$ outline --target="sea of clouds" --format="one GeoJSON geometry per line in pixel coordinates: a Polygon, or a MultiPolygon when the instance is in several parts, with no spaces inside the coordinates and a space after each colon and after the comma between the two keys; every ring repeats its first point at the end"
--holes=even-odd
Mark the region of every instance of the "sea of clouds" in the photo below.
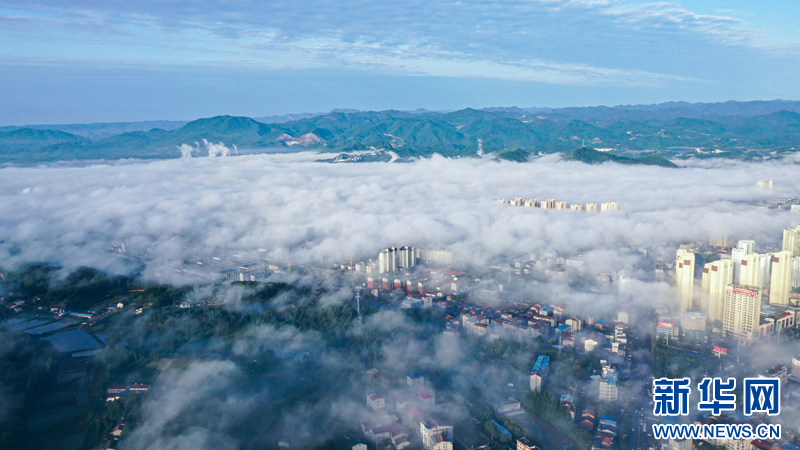
{"type": "Polygon", "coordinates": [[[128,254],[142,257],[144,278],[181,282],[177,270],[194,260],[261,249],[261,255],[279,263],[314,263],[369,258],[388,245],[405,245],[451,249],[456,262],[472,265],[507,261],[511,256],[545,252],[567,255],[581,254],[598,264],[598,271],[624,269],[608,252],[628,246],[649,246],[669,257],[679,242],[717,238],[755,239],[759,245],[778,246],[783,227],[800,223],[800,215],[752,206],[769,199],[796,196],[800,189],[797,164],[791,160],[752,163],[727,160],[683,161],[680,169],[609,164],[591,166],[547,156],[528,163],[499,162],[486,158],[447,159],[438,156],[409,163],[332,164],[318,161],[318,153],[298,153],[150,161],[102,162],[80,165],[0,168],[0,261],[6,270],[34,261],[48,261],[71,267],[86,265],[123,273],[131,266],[108,249],[124,243],[128,254]],[[496,200],[519,196],[542,199],[553,198],[571,203],[617,201],[620,211],[596,214],[511,207],[496,200]],[[756,181],[763,178],[774,178],[774,190],[757,189],[756,181]]]}

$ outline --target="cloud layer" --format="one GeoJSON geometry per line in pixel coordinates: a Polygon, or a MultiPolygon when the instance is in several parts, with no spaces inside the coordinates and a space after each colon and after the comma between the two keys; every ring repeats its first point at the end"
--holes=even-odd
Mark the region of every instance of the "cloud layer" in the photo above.
{"type": "Polygon", "coordinates": [[[174,280],[178,269],[203,261],[253,251],[275,262],[316,264],[372,257],[382,248],[397,244],[450,249],[458,262],[466,266],[509,261],[511,257],[548,251],[565,256],[583,254],[599,271],[624,269],[628,262],[601,252],[634,245],[653,246],[670,258],[676,243],[722,237],[756,239],[760,245],[777,245],[783,228],[800,220],[796,215],[751,207],[760,200],[796,195],[800,188],[796,165],[777,162],[760,164],[718,160],[679,169],[609,165],[588,166],[548,157],[524,164],[472,159],[452,160],[436,157],[407,164],[364,164],[340,165],[315,162],[318,155],[256,155],[222,158],[198,158],[151,162],[0,169],[0,259],[10,268],[29,261],[49,260],[71,267],[85,264],[124,272],[126,265],[109,250],[124,243],[128,254],[141,256],[145,264],[144,277],[174,280]],[[518,197],[559,199],[571,203],[618,201],[620,212],[594,214],[510,207],[495,200],[518,197]],[[755,185],[759,178],[775,178],[775,191],[758,190],[755,185]]]}
{"type": "Polygon", "coordinates": [[[89,45],[85,57],[117,61],[168,62],[173,55],[181,63],[230,63],[269,68],[358,68],[410,74],[456,77],[468,76],[583,85],[612,85],[624,79],[626,83],[651,84],[668,79],[681,79],[675,66],[650,56],[659,51],[660,59],[672,61],[673,55],[663,50],[680,48],[696,54],[712,47],[786,51],[798,48],[784,42],[778,45],[765,32],[728,13],[700,13],[674,3],[650,2],[548,0],[532,1],[506,1],[490,5],[480,2],[335,2],[316,0],[298,5],[291,2],[209,2],[201,8],[190,2],[159,3],[146,1],[129,4],[88,1],[71,3],[67,9],[57,2],[7,2],[2,17],[10,35],[36,31],[70,36],[73,45],[92,44],[94,32],[101,31],[111,44],[126,47],[124,58],[89,45]],[[166,41],[152,37],[162,35],[173,36],[166,41]]]}

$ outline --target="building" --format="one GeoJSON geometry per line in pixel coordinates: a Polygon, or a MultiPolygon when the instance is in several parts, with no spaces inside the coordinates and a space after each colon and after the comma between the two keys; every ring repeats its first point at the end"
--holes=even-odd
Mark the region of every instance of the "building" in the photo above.
{"type": "Polygon", "coordinates": [[[693,299],[694,276],[695,256],[693,252],[685,249],[678,249],[676,255],[676,262],[675,266],[676,274],[676,283],[679,293],[681,311],[690,311],[693,304],[692,297],[693,299]]]}
{"type": "Polygon", "coordinates": [[[782,250],[785,251],[791,252],[792,256],[800,256],[800,225],[793,227],[785,228],[783,235],[783,243],[782,250]]]}
{"type": "Polygon", "coordinates": [[[373,410],[377,410],[385,408],[385,398],[375,393],[367,394],[367,406],[373,410]]]}
{"type": "Polygon", "coordinates": [[[800,380],[800,355],[799,355],[792,358],[792,361],[791,376],[799,380],[800,380]]]}
{"type": "Polygon", "coordinates": [[[539,450],[539,447],[533,444],[525,438],[519,438],[521,439],[517,439],[517,443],[516,450],[539,450]]]}
{"type": "Polygon", "coordinates": [[[780,252],[774,253],[771,259],[772,263],[769,302],[770,304],[789,305],[789,296],[791,292],[792,272],[792,252],[784,250],[780,252]]]}
{"type": "Polygon", "coordinates": [[[417,251],[417,256],[419,260],[427,264],[431,265],[442,265],[446,266],[452,264],[452,255],[449,251],[445,250],[427,249],[421,249],[417,251]]]}
{"type": "Polygon", "coordinates": [[[539,355],[533,368],[531,371],[530,380],[530,390],[536,392],[541,392],[543,382],[549,366],[549,356],[543,355],[539,355]]]}
{"type": "Polygon", "coordinates": [[[618,203],[616,202],[602,202],[600,206],[600,210],[601,212],[606,211],[617,211],[618,209],[618,203]]]}
{"type": "Polygon", "coordinates": [[[570,331],[573,332],[578,332],[582,330],[583,328],[583,324],[581,320],[576,318],[568,318],[564,323],[570,326],[570,331]]]}
{"type": "Polygon", "coordinates": [[[766,189],[770,190],[773,189],[774,185],[774,180],[772,179],[762,179],[757,181],[757,187],[761,189],[766,189]]]}
{"type": "Polygon", "coordinates": [[[412,247],[405,246],[400,248],[392,247],[382,250],[378,255],[378,273],[394,273],[406,270],[413,269],[420,258],[420,251],[412,247]]]}
{"type": "Polygon", "coordinates": [[[759,378],[776,378],[780,380],[780,384],[781,388],[785,387],[787,383],[789,378],[790,372],[789,368],[785,365],[776,365],[766,370],[758,375],[759,378]]]}
{"type": "Polygon", "coordinates": [[[378,256],[379,264],[379,273],[385,273],[392,272],[392,273],[397,271],[397,250],[394,246],[381,251],[378,256]]]}
{"type": "Polygon", "coordinates": [[[491,421],[494,426],[494,427],[500,435],[501,441],[505,440],[507,441],[511,439],[512,437],[512,433],[506,428],[495,420],[491,418],[491,421]]]}
{"type": "Polygon", "coordinates": [[[405,246],[400,248],[399,255],[399,264],[398,264],[400,268],[409,269],[414,268],[416,263],[416,250],[412,247],[405,246]]]}
{"type": "Polygon", "coordinates": [[[420,431],[423,447],[427,450],[453,450],[453,425],[440,425],[432,420],[428,419],[420,422],[420,431]]]}
{"type": "Polygon", "coordinates": [[[599,399],[603,401],[616,401],[618,393],[617,385],[616,376],[612,376],[605,378],[600,379],[599,391],[599,399]]]}
{"type": "Polygon", "coordinates": [[[702,276],[702,284],[703,295],[708,299],[707,314],[710,321],[721,321],[723,316],[723,306],[726,286],[733,283],[734,267],[734,261],[727,259],[711,262],[704,265],[702,276]]]}
{"type": "Polygon", "coordinates": [[[750,254],[754,253],[755,247],[755,241],[751,240],[739,240],[737,243],[737,247],[732,250],[731,255],[731,259],[734,263],[734,282],[738,282],[740,274],[741,260],[746,256],[750,254]]]}
{"type": "Polygon", "coordinates": [[[716,440],[715,443],[719,448],[723,448],[726,450],[753,450],[752,439],[736,439],[728,438],[730,439],[716,440]]]}
{"type": "Polygon", "coordinates": [[[595,203],[586,203],[586,205],[585,210],[588,212],[598,212],[598,205],[595,203]]]}
{"type": "Polygon", "coordinates": [[[555,200],[551,199],[549,200],[543,200],[539,202],[539,207],[543,209],[550,209],[554,206],[555,200]]]}
{"type": "Polygon", "coordinates": [[[515,415],[521,413],[521,405],[520,401],[512,398],[508,398],[510,399],[500,402],[493,405],[496,413],[499,414],[515,415]]]}
{"type": "Polygon", "coordinates": [[[781,335],[785,330],[795,328],[797,324],[797,311],[781,305],[769,305],[762,308],[760,317],[759,332],[759,336],[765,336],[773,334],[781,335]]]}
{"type": "Polygon", "coordinates": [[[756,337],[760,321],[761,305],[761,289],[756,287],[750,287],[731,284],[726,287],[725,297],[723,311],[723,331],[728,335],[736,338],[742,341],[751,341],[756,337]]]}
{"type": "Polygon", "coordinates": [[[424,386],[425,382],[424,376],[423,376],[419,374],[410,374],[412,375],[407,375],[406,382],[409,387],[413,387],[424,386]]]}
{"type": "Polygon", "coordinates": [[[681,314],[680,319],[680,325],[682,329],[686,332],[693,331],[705,331],[706,328],[707,316],[705,313],[686,311],[681,314]]]}
{"type": "Polygon", "coordinates": [[[800,256],[794,256],[792,259],[791,280],[790,282],[792,290],[793,289],[800,287],[800,256]]]}
{"type": "Polygon", "coordinates": [[[751,254],[755,252],[755,241],[753,240],[739,240],[737,243],[737,248],[744,251],[744,255],[751,254]]]}
{"type": "Polygon", "coordinates": [[[616,401],[618,396],[617,377],[617,371],[605,360],[601,360],[602,370],[601,379],[600,379],[598,396],[601,401],[616,401]]]}
{"type": "Polygon", "coordinates": [[[667,448],[665,449],[672,450],[692,450],[695,448],[692,439],[669,439],[666,446],[662,445],[662,449],[667,448]]]}
{"type": "Polygon", "coordinates": [[[765,275],[765,265],[769,271],[769,264],[771,261],[768,254],[763,254],[753,253],[745,256],[741,259],[740,264],[739,278],[735,281],[742,286],[756,287],[763,289],[767,287],[769,282],[768,271],[765,275]]]}

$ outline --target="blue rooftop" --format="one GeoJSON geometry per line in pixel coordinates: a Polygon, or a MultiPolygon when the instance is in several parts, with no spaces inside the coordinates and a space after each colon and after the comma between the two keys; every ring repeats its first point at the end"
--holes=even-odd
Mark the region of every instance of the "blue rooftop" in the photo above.
{"type": "Polygon", "coordinates": [[[493,418],[492,421],[497,428],[501,435],[506,436],[511,436],[511,432],[496,421],[493,418]]]}

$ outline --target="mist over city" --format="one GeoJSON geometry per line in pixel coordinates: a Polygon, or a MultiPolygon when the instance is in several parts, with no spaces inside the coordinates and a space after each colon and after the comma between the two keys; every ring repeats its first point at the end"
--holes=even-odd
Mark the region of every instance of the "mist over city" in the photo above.
{"type": "Polygon", "coordinates": [[[545,252],[566,256],[599,253],[591,265],[599,272],[626,269],[624,261],[605,253],[646,245],[667,256],[676,242],[746,236],[771,247],[779,243],[782,229],[793,224],[793,216],[754,206],[797,192],[800,185],[792,158],[763,163],[717,161],[689,162],[679,170],[654,167],[589,166],[548,157],[525,164],[498,162],[487,158],[451,160],[436,156],[406,164],[371,163],[339,166],[318,162],[318,153],[185,159],[155,162],[97,163],[68,167],[13,167],[4,169],[2,249],[4,260],[13,267],[36,261],[51,261],[68,269],[84,265],[107,268],[118,274],[139,269],[146,279],[181,282],[181,270],[187,262],[250,252],[279,263],[329,263],[373,257],[383,247],[407,245],[451,250],[460,266],[477,267],[506,262],[509,257],[545,252]],[[615,201],[621,206],[616,214],[587,214],[512,208],[498,203],[498,198],[554,198],[572,203],[615,201]],[[122,245],[142,266],[134,266],[110,249],[122,245]],[[759,178],[775,179],[775,189],[767,191],[755,187],[759,178]]]}
{"type": "Polygon", "coordinates": [[[9,0],[0,9],[0,449],[627,450],[794,450],[800,446],[800,81],[800,10],[789,2],[602,0],[461,1],[133,2],[9,0]]]}

